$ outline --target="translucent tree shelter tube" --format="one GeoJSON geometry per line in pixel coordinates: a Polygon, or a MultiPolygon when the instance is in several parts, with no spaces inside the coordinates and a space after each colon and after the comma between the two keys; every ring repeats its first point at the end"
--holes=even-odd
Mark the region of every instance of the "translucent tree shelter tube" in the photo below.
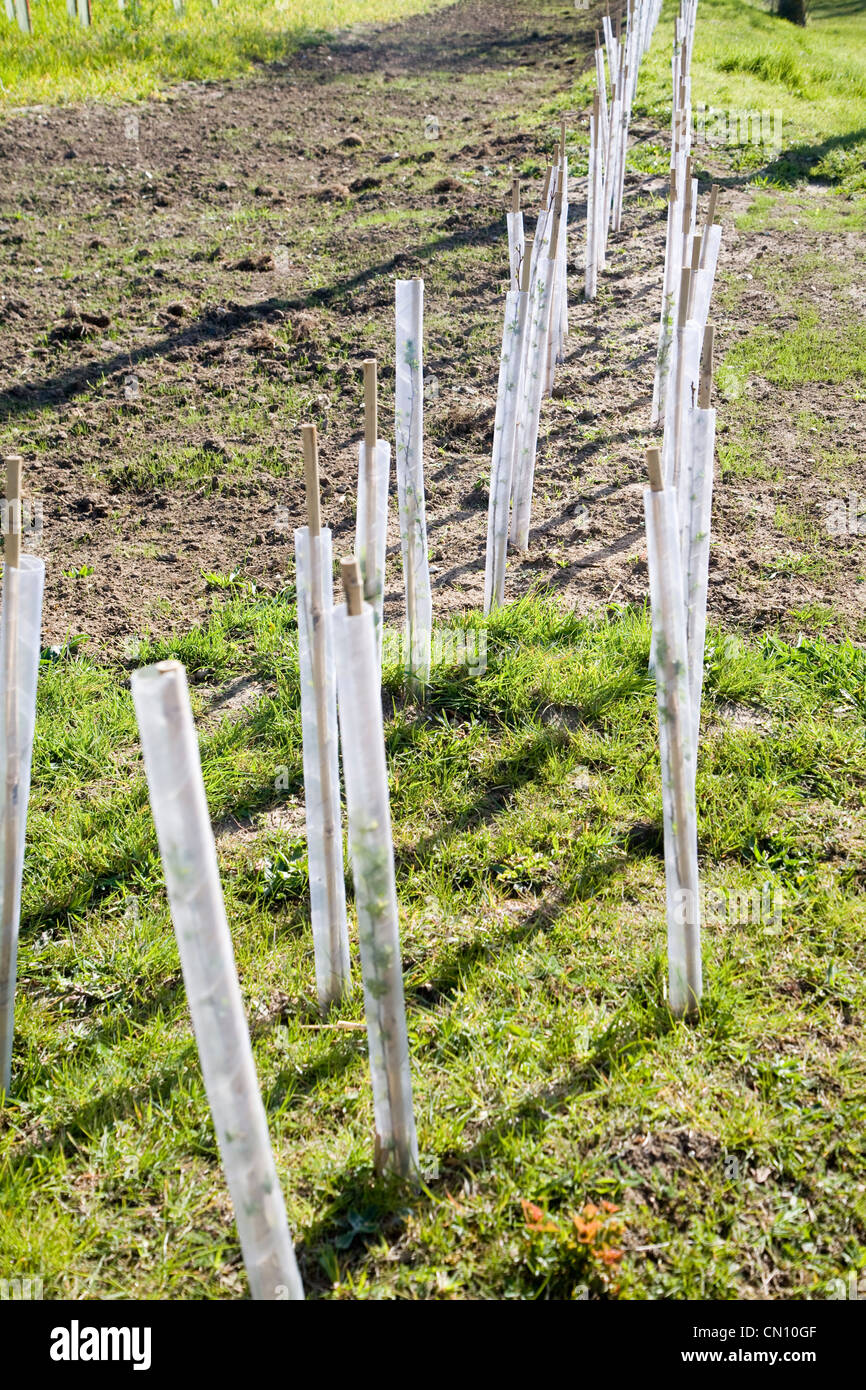
{"type": "Polygon", "coordinates": [[[619,121],[619,129],[617,145],[617,162],[615,172],[612,211],[612,223],[614,231],[619,232],[621,228],[622,206],[630,113],[628,97],[629,67],[626,61],[620,71],[620,87],[618,117],[619,121]]]}
{"type": "Polygon", "coordinates": [[[557,147],[556,174],[556,198],[554,208],[555,224],[551,224],[551,238],[548,251],[552,264],[550,287],[550,310],[545,358],[543,395],[552,395],[556,362],[561,361],[561,349],[564,344],[564,334],[562,318],[562,301],[566,294],[566,275],[565,271],[567,252],[565,229],[567,206],[565,190],[567,186],[567,164],[564,154],[564,138],[557,147]]]}
{"type": "Polygon", "coordinates": [[[672,349],[675,296],[674,285],[681,268],[679,264],[680,243],[678,233],[678,225],[681,221],[682,214],[677,195],[677,170],[672,166],[670,174],[667,231],[663,283],[663,289],[651,421],[653,425],[657,424],[665,405],[666,386],[672,349]]]}
{"type": "Polygon", "coordinates": [[[261,1098],[226,916],[184,668],[178,661],[167,661],[134,672],[131,683],[152,807],[181,964],[203,1075],[253,1298],[257,1300],[300,1300],[304,1296],[271,1147],[265,1110],[261,1098]]]}
{"type": "Polygon", "coordinates": [[[665,403],[664,460],[666,482],[677,485],[684,438],[684,415],[690,395],[689,387],[692,380],[697,386],[698,362],[700,340],[697,325],[687,325],[690,272],[687,267],[681,271],[677,325],[673,343],[673,358],[665,403]]]}
{"type": "Polygon", "coordinates": [[[692,723],[687,668],[687,647],[681,575],[676,499],[673,489],[664,487],[658,449],[646,451],[650,483],[644,494],[648,549],[654,661],[659,721],[665,856],[668,960],[668,1001],[674,1016],[681,1017],[694,1012],[701,1002],[702,984],[695,793],[692,723]]]}
{"type": "Polygon", "coordinates": [[[513,543],[522,551],[528,550],[530,517],[540,413],[545,374],[555,250],[558,240],[559,203],[556,203],[548,254],[539,260],[530,306],[530,324],[518,420],[518,443],[510,535],[513,543]]]}
{"type": "Polygon", "coordinates": [[[425,512],[423,458],[423,280],[396,281],[396,350],[395,423],[398,500],[406,600],[407,677],[414,689],[422,688],[429,680],[431,659],[432,607],[425,512]]]}
{"type": "MultiPolygon", "coordinates": [[[[561,183],[562,205],[559,232],[559,307],[557,319],[556,364],[561,363],[564,359],[565,344],[568,337],[569,322],[568,311],[568,208],[569,167],[566,149],[566,123],[563,117],[561,123],[561,183]]],[[[553,384],[551,373],[550,390],[553,384]]]]}
{"type": "MultiPolygon", "coordinates": [[[[527,255],[523,263],[523,285],[519,292],[509,291],[506,297],[506,308],[498,387],[491,469],[485,578],[484,613],[489,613],[492,607],[503,604],[511,496],[517,440],[517,420],[524,361],[528,316],[530,263],[527,255]]],[[[532,239],[528,238],[527,246],[530,250],[532,239]]]]}
{"type": "Polygon", "coordinates": [[[27,34],[32,33],[32,26],[29,5],[29,0],[14,0],[14,12],[20,29],[27,34]]]}
{"type": "Polygon", "coordinates": [[[307,505],[309,525],[295,532],[298,623],[305,804],[311,914],[319,1007],[324,1011],[351,989],[350,962],[346,910],[339,786],[339,752],[336,701],[336,677],[333,646],[333,596],[331,534],[321,523],[317,435],[315,425],[302,426],[307,505]]]}
{"type": "Polygon", "coordinates": [[[520,207],[520,180],[515,177],[512,181],[512,208],[507,214],[507,228],[509,252],[509,267],[510,273],[509,288],[516,291],[520,288],[522,277],[522,266],[525,249],[523,214],[520,207]]]}
{"type": "Polygon", "coordinates": [[[21,458],[17,454],[6,457],[6,505],[2,609],[0,620],[0,668],[4,680],[0,704],[0,844],[2,848],[2,880],[0,884],[0,1102],[10,1094],[21,895],[34,728],[44,581],[44,562],[38,557],[21,553],[21,458]]]}
{"type": "Polygon", "coordinates": [[[556,166],[552,164],[546,171],[539,214],[530,256],[530,292],[534,293],[539,263],[546,258],[549,243],[549,221],[553,207],[551,197],[555,198],[556,166]]]}
{"type": "Polygon", "coordinates": [[[598,250],[597,208],[599,201],[597,186],[601,154],[599,142],[600,103],[597,89],[593,99],[593,109],[590,119],[588,175],[587,183],[586,245],[584,293],[587,300],[595,299],[597,290],[598,250]]]}
{"type": "Polygon", "coordinates": [[[377,414],[377,359],[368,359],[363,362],[365,414],[364,438],[359,447],[359,475],[355,551],[361,564],[365,600],[373,607],[380,664],[382,653],[388,498],[390,467],[390,447],[387,441],[378,439],[377,414]]]}
{"type": "Polygon", "coordinates": [[[710,324],[704,331],[697,407],[691,411],[688,435],[690,455],[678,492],[678,512],[680,521],[689,686],[692,724],[692,764],[696,773],[703,682],[711,518],[716,411],[711,408],[714,332],[710,324]]]}
{"type": "Polygon", "coordinates": [[[380,686],[376,658],[373,619],[369,605],[363,603],[357,561],[352,557],[341,562],[346,601],[334,611],[340,723],[349,830],[375,1118],[377,1169],[410,1176],[418,1171],[418,1148],[414,1118],[411,1083],[380,686]]]}
{"type": "Polygon", "coordinates": [[[708,319],[710,305],[721,241],[722,227],[712,223],[711,217],[714,213],[715,202],[710,192],[711,211],[703,227],[701,239],[699,265],[696,275],[692,304],[691,316],[704,327],[708,319]]]}
{"type": "Polygon", "coordinates": [[[599,36],[596,30],[595,39],[596,90],[599,99],[599,110],[597,119],[599,139],[603,163],[607,162],[608,154],[607,146],[608,110],[604,52],[599,42],[599,36]]]}

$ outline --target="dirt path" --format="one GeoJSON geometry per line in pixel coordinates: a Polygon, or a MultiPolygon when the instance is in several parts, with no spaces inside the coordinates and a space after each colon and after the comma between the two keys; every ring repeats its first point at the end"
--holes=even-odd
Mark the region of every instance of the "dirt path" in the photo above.
{"type": "MultiPolygon", "coordinates": [[[[3,440],[25,454],[30,488],[43,498],[47,641],[87,633],[92,651],[121,651],[136,633],[166,633],[200,620],[215,592],[205,575],[238,573],[269,593],[292,581],[294,527],[303,523],[299,425],[310,417],[320,424],[327,521],[336,529],[335,553],[351,550],[361,401],[360,361],[374,350],[382,363],[382,434],[392,438],[393,280],[423,274],[426,304],[426,466],[435,606],[440,612],[481,603],[489,464],[507,252],[503,208],[513,172],[519,172],[532,207],[538,201],[543,154],[556,137],[553,108],[587,60],[594,16],[561,4],[471,0],[381,31],[353,32],[243,83],[188,85],[164,102],[129,110],[29,111],[0,128],[0,255],[3,265],[0,329],[8,386],[1,400],[3,440]],[[425,141],[427,114],[438,117],[441,139],[425,141]]],[[[571,333],[568,356],[543,416],[531,550],[509,570],[508,594],[514,598],[541,578],[583,610],[607,599],[643,601],[646,592],[641,491],[663,254],[662,180],[630,174],[623,232],[612,245],[611,267],[596,305],[582,303],[583,204],[579,177],[572,187],[571,333]]],[[[746,477],[718,491],[711,611],[718,618],[762,625],[805,605],[831,603],[852,632],[863,619],[864,543],[821,541],[833,565],[775,575],[769,562],[790,542],[776,525],[780,503],[812,515],[848,486],[836,473],[817,479],[783,402],[771,477],[746,477]]],[[[729,180],[722,271],[739,273],[773,243],[734,231],[731,217],[752,199],[729,180]]],[[[722,352],[777,303],[758,282],[749,298],[715,314],[722,352]]],[[[856,445],[864,430],[848,400],[827,401],[813,403],[856,445]]],[[[393,621],[401,614],[396,516],[392,510],[389,609],[393,621]]],[[[800,246],[821,246],[821,235],[803,231],[800,246]]],[[[844,262],[857,245],[834,239],[844,262]]],[[[585,139],[577,124],[575,169],[585,139]]]]}

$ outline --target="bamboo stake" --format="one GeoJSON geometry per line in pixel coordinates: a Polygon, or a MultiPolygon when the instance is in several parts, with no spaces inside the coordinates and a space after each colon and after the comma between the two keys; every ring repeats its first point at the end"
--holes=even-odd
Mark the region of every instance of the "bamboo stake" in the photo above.
{"type": "MultiPolygon", "coordinates": [[[[322,809],[322,829],[328,915],[328,931],[331,977],[327,993],[329,1003],[343,995],[348,982],[339,966],[345,955],[341,927],[341,908],[335,861],[338,844],[338,830],[333,815],[333,795],[332,764],[327,741],[328,717],[326,683],[326,636],[323,619],[325,577],[322,571],[321,540],[321,517],[317,433],[316,426],[302,425],[302,438],[308,523],[311,582],[312,654],[318,745],[318,760],[322,809]]],[[[375,487],[370,498],[376,498],[375,487]]],[[[339,846],[342,855],[341,835],[339,846]]]]}
{"type": "Polygon", "coordinates": [[[697,274],[700,264],[702,237],[698,232],[692,239],[692,248],[689,283],[689,300],[687,308],[687,318],[691,318],[694,304],[695,290],[697,282],[697,274]]]}
{"type": "Polygon", "coordinates": [[[516,177],[512,179],[512,198],[511,209],[512,213],[517,213],[520,209],[520,180],[516,177]]]}
{"type": "Polygon", "coordinates": [[[700,371],[700,382],[698,400],[698,404],[701,409],[709,409],[711,405],[713,378],[714,328],[713,324],[708,324],[704,331],[701,354],[700,371]]]}
{"type": "Polygon", "coordinates": [[[21,507],[22,473],[23,461],[20,455],[10,454],[4,458],[5,472],[8,529],[4,538],[4,560],[12,568],[18,568],[20,564],[21,542],[21,507]]]}
{"type": "Polygon", "coordinates": [[[341,578],[349,617],[361,615],[363,606],[363,593],[359,578],[359,567],[355,556],[351,556],[341,559],[341,578]]]}

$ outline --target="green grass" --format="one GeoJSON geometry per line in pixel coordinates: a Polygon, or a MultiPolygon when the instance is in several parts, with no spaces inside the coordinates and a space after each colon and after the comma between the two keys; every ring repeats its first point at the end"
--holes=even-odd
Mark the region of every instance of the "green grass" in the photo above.
{"type": "Polygon", "coordinates": [[[302,44],[351,24],[397,19],[439,4],[444,0],[271,0],[259,5],[246,0],[221,0],[217,9],[207,0],[186,0],[183,15],[176,14],[170,0],[128,0],[122,12],[114,2],[93,4],[93,23],[89,31],[67,16],[65,0],[31,0],[32,36],[21,33],[15,24],[0,20],[0,106],[40,103],[67,103],[87,100],[126,101],[158,97],[166,87],[183,80],[200,81],[231,77],[251,70],[256,63],[283,60],[302,44]]]}
{"type": "MultiPolygon", "coordinates": [[[[757,1294],[772,1272],[772,1296],[819,1296],[830,1280],[866,1264],[863,1048],[864,976],[864,651],[818,639],[741,641],[710,633],[698,792],[703,883],[720,895],[705,931],[706,1004],[695,1025],[673,1024],[664,1004],[664,899],[655,700],[646,668],[650,634],[644,612],[614,609],[585,620],[542,599],[515,604],[489,622],[485,673],[437,669],[424,707],[405,704],[399,673],[386,670],[386,725],[415,1103],[427,1178],[417,1193],[377,1181],[372,1170],[372,1109],[363,1032],[318,1029],[304,866],[298,678],[292,592],[219,598],[207,623],[168,642],[143,642],[136,663],[178,654],[190,673],[211,816],[218,827],[222,876],[262,1089],[308,1292],[331,1298],[569,1297],[583,1285],[599,1297],[735,1298],[757,1294]],[[232,720],[210,711],[214,692],[238,674],[257,681],[258,697],[232,720]],[[751,921],[743,905],[767,883],[784,897],[781,922],[751,921]],[[571,1217],[608,1200],[605,1237],[579,1242],[571,1217]],[[550,1219],[539,1223],[521,1203],[536,1203],[550,1219]]],[[[126,670],[75,656],[42,664],[24,899],[13,1102],[0,1120],[0,1266],[6,1275],[42,1273],[48,1297],[222,1297],[243,1295],[246,1284],[196,1058],[137,745],[126,670]]],[[[358,994],[335,1017],[361,1021],[358,994]]]]}
{"type": "MultiPolygon", "coordinates": [[[[782,151],[774,154],[770,147],[740,147],[745,167],[762,167],[768,182],[782,186],[814,178],[853,192],[866,190],[866,140],[862,117],[866,80],[866,11],[861,6],[841,12],[832,0],[819,0],[810,7],[810,23],[803,29],[781,20],[753,0],[702,0],[696,31],[692,68],[692,100],[714,110],[782,113],[782,151]]],[[[662,18],[642,67],[635,114],[649,115],[668,127],[670,122],[670,37],[677,6],[666,0],[662,18]]]]}
{"type": "Polygon", "coordinates": [[[799,386],[809,383],[840,385],[862,381],[866,374],[866,326],[855,321],[827,325],[815,307],[803,306],[795,326],[782,332],[761,326],[753,330],[727,353],[718,374],[719,387],[733,400],[744,394],[749,375],[759,375],[773,384],[785,387],[799,386]]]}

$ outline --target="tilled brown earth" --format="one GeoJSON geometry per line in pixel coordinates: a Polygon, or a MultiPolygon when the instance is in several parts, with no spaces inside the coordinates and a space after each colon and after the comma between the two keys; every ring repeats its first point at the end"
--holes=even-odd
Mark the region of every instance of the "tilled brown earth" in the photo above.
{"type": "MultiPolygon", "coordinates": [[[[46,641],[87,634],[92,652],[121,650],[136,633],[166,634],[201,619],[222,577],[234,573],[271,593],[292,582],[292,530],[305,520],[298,427],[309,418],[320,426],[326,516],[339,554],[351,550],[361,410],[360,361],[374,351],[382,364],[382,434],[393,438],[393,287],[395,278],[422,274],[425,281],[426,469],[434,601],[439,612],[481,604],[489,464],[507,257],[504,211],[513,173],[520,173],[527,203],[538,204],[544,155],[555,140],[559,107],[569,112],[571,136],[570,335],[567,356],[543,413],[530,551],[510,565],[508,596],[549,584],[580,609],[646,597],[642,495],[664,244],[663,180],[629,173],[622,234],[613,238],[599,299],[588,305],[582,298],[585,113],[570,109],[569,90],[588,60],[595,14],[549,3],[467,1],[381,30],[354,31],[239,83],[186,85],[164,100],[135,109],[30,110],[6,121],[0,133],[0,245],[4,274],[0,320],[7,385],[1,400],[3,443],[24,453],[29,492],[42,500],[46,641]],[[440,139],[426,139],[425,117],[439,122],[440,139]]],[[[813,609],[824,626],[862,636],[866,541],[830,535],[822,520],[854,484],[865,430],[856,391],[819,387],[780,388],[750,377],[742,400],[718,402],[720,453],[748,427],[760,462],[723,469],[716,488],[710,614],[731,624],[809,626],[813,609]]],[[[734,227],[755,196],[720,162],[701,169],[722,179],[724,233],[715,317],[719,357],[760,323],[782,332],[798,318],[765,267],[826,256],[845,276],[863,247],[854,234],[788,228],[783,249],[775,236],[734,227]]],[[[828,294],[817,270],[815,285],[802,287],[828,321],[863,307],[828,294]]],[[[388,610],[396,621],[401,603],[396,501],[391,516],[388,610]]]]}

